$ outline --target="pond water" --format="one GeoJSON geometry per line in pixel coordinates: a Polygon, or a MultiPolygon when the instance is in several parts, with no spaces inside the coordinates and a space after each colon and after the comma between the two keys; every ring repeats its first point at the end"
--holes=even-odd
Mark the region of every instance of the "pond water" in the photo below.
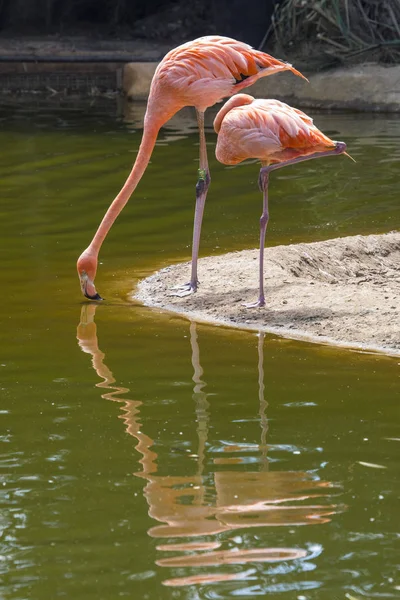
{"type": "MultiPolygon", "coordinates": [[[[2,291],[0,380],[2,395],[1,546],[2,598],[15,600],[61,598],[219,599],[259,597],[306,600],[400,597],[399,560],[399,359],[198,324],[127,302],[135,282],[158,268],[190,257],[198,140],[192,111],[179,114],[162,132],[146,175],[104,244],[97,279],[98,289],[107,300],[98,307],[82,301],[75,269],[76,258],[87,245],[103,213],[126,177],[140,142],[143,106],[116,107],[112,101],[103,105],[3,105],[0,114],[1,287],[2,291]]],[[[313,241],[346,235],[389,232],[399,226],[400,120],[392,116],[314,113],[317,125],[332,137],[345,140],[356,164],[343,157],[314,161],[275,173],[271,185],[271,217],[267,244],[313,241]]],[[[258,165],[250,164],[231,169],[218,165],[213,155],[215,136],[208,127],[212,180],[206,210],[201,255],[257,246],[261,198],[257,188],[258,165]]]]}

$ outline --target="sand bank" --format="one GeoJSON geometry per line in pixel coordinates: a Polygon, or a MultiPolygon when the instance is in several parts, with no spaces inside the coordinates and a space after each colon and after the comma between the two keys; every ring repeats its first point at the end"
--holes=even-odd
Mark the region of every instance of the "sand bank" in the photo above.
{"type": "Polygon", "coordinates": [[[266,307],[249,309],[242,304],[256,300],[258,293],[258,250],[248,250],[199,259],[200,286],[197,293],[183,298],[174,296],[172,288],[179,282],[184,283],[189,280],[190,263],[183,263],[167,267],[140,282],[134,297],[146,305],[174,312],[200,321],[272,333],[284,336],[400,355],[400,231],[387,234],[338,238],[322,242],[272,247],[266,249],[265,262],[266,307]]]}

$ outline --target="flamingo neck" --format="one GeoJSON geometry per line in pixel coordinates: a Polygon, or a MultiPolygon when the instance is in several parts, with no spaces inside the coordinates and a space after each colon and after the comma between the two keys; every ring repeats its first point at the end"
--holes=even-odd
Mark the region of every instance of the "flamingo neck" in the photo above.
{"type": "Polygon", "coordinates": [[[223,106],[217,114],[214,120],[213,126],[216,133],[220,131],[224,117],[228,114],[228,112],[234,108],[245,105],[251,104],[255,99],[251,96],[247,94],[238,94],[231,97],[223,106]]]}
{"type": "Polygon", "coordinates": [[[159,130],[163,124],[159,122],[151,122],[151,120],[145,117],[145,121],[142,140],[135,163],[122,188],[109,207],[98,228],[87,250],[93,255],[97,257],[102,244],[114,222],[128,201],[144,173],[149,162],[157,137],[159,130]]]}

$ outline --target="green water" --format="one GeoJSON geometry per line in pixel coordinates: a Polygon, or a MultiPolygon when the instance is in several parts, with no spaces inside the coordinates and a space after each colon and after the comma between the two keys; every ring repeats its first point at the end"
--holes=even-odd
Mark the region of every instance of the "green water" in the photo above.
{"type": "MultiPolygon", "coordinates": [[[[399,360],[193,323],[127,302],[134,282],[161,266],[189,258],[198,144],[194,117],[189,110],[164,129],[146,175],[103,246],[97,281],[99,291],[108,301],[96,307],[82,302],[74,264],[129,170],[140,142],[142,107],[129,107],[124,113],[111,102],[103,106],[4,106],[0,113],[1,288],[2,292],[0,373],[3,454],[1,476],[2,503],[0,548],[1,598],[17,600],[142,598],[188,600],[262,597],[307,600],[400,597],[399,560],[399,360]]],[[[271,180],[271,217],[267,244],[313,241],[351,234],[387,232],[397,227],[400,220],[399,190],[400,120],[389,116],[316,114],[316,123],[335,139],[345,139],[356,164],[339,156],[280,171],[271,180]]],[[[261,200],[256,184],[258,169],[254,164],[227,170],[211,157],[215,139],[209,130],[212,177],[201,248],[202,255],[256,246],[261,200]]]]}

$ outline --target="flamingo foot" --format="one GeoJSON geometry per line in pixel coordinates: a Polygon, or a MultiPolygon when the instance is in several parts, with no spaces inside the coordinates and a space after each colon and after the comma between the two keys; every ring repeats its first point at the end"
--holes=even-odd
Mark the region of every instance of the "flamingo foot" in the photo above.
{"type": "Polygon", "coordinates": [[[171,296],[182,297],[188,296],[197,291],[197,288],[198,282],[194,283],[193,282],[189,282],[185,284],[181,284],[173,287],[172,290],[176,290],[176,292],[174,291],[170,294],[171,296]]]}
{"type": "Polygon", "coordinates": [[[264,307],[265,305],[265,299],[263,298],[259,298],[257,301],[249,303],[243,303],[242,305],[246,308],[253,308],[264,307]]]}

